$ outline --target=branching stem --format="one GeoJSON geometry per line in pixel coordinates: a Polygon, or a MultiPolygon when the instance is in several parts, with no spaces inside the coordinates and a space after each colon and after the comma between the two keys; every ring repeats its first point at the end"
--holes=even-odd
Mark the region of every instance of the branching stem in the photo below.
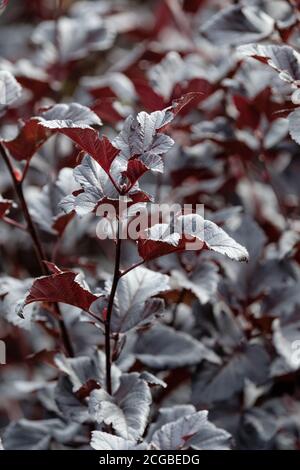
{"type": "Polygon", "coordinates": [[[144,264],[145,262],[145,260],[143,260],[133,265],[127,269],[123,271],[120,273],[120,277],[122,277],[129,273],[129,272],[137,267],[138,267],[144,264]]]}
{"type": "MultiPolygon", "coordinates": [[[[8,155],[2,143],[0,143],[0,152],[3,159],[11,176],[15,191],[18,197],[21,209],[26,223],[26,229],[31,238],[37,261],[38,261],[42,275],[49,275],[50,273],[44,261],[48,260],[45,252],[30,214],[24,194],[23,187],[24,177],[19,181],[17,177],[8,155]]],[[[71,357],[75,356],[74,355],[72,344],[59,307],[58,303],[54,303],[54,308],[57,315],[62,339],[66,353],[71,357]]]]}

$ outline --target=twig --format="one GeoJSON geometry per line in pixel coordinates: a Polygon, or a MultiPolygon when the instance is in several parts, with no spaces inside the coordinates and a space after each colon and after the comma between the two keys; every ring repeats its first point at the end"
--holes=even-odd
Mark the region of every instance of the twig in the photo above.
{"type": "Polygon", "coordinates": [[[113,305],[118,282],[121,276],[120,269],[121,248],[120,227],[118,223],[116,246],[115,265],[114,272],[111,290],[109,298],[106,316],[105,321],[105,343],[106,365],[106,388],[108,393],[112,395],[111,364],[112,366],[111,353],[111,346],[110,342],[111,330],[111,321],[113,305]]]}
{"type": "Polygon", "coordinates": [[[27,231],[27,227],[24,225],[8,217],[4,216],[1,220],[10,225],[21,230],[26,231],[27,231]]]}
{"type": "Polygon", "coordinates": [[[21,179],[22,183],[24,181],[26,176],[29,169],[30,164],[30,160],[29,158],[26,162],[22,175],[21,179]]]}
{"type": "MultiPolygon", "coordinates": [[[[26,229],[32,240],[33,246],[37,260],[40,266],[41,272],[44,275],[49,275],[50,273],[44,261],[48,260],[33,222],[24,196],[23,187],[24,177],[19,181],[16,176],[14,169],[3,145],[0,142],[0,152],[11,176],[15,191],[18,197],[23,215],[27,225],[26,229]]],[[[74,355],[73,348],[70,339],[69,334],[66,327],[58,304],[54,302],[54,308],[57,315],[61,333],[61,337],[67,354],[72,358],[74,355]]]]}
{"type": "Polygon", "coordinates": [[[127,274],[132,270],[139,266],[140,266],[145,263],[145,260],[143,260],[133,265],[127,269],[120,273],[120,277],[122,277],[127,274]]]}

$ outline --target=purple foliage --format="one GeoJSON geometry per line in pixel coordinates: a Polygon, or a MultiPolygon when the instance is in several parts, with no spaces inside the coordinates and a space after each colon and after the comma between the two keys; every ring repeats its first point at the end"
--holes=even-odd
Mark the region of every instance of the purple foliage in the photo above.
{"type": "Polygon", "coordinates": [[[299,379],[300,366],[299,173],[300,115],[300,2],[296,0],[206,1],[155,0],[111,2],[104,0],[51,2],[40,0],[29,2],[0,1],[0,337],[6,348],[6,363],[0,366],[0,445],[6,450],[28,449],[35,450],[136,450],[299,449],[300,424],[299,379]],[[145,211],[157,204],[189,206],[189,214],[177,209],[166,222],[160,217],[154,222],[145,211]],[[196,208],[203,203],[206,212],[200,215],[196,208]]]}

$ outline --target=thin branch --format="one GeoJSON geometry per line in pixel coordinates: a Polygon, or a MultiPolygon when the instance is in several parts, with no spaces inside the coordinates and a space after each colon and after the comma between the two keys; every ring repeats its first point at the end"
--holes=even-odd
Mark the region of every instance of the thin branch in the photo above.
{"type": "Polygon", "coordinates": [[[118,186],[114,179],[110,173],[109,169],[107,173],[107,174],[111,182],[115,188],[117,192],[121,195],[122,194],[121,190],[118,186]]]}
{"type": "Polygon", "coordinates": [[[145,263],[145,260],[143,260],[133,265],[127,269],[123,271],[120,273],[120,277],[122,277],[127,274],[132,270],[139,266],[140,266],[145,263]]]}
{"type": "Polygon", "coordinates": [[[115,263],[114,272],[111,290],[109,298],[106,316],[105,323],[105,343],[106,365],[106,388],[108,393],[112,395],[111,364],[112,366],[111,349],[111,345],[110,341],[111,337],[111,321],[113,305],[118,282],[121,276],[120,269],[121,248],[120,227],[118,223],[116,247],[115,263]]]}
{"type": "Polygon", "coordinates": [[[8,217],[4,216],[1,220],[10,225],[21,230],[26,231],[27,231],[27,227],[24,225],[8,217]]]}
{"type": "Polygon", "coordinates": [[[23,182],[24,181],[26,176],[29,169],[30,164],[30,160],[29,158],[26,162],[22,175],[21,181],[23,182]]]}
{"type": "Polygon", "coordinates": [[[120,273],[120,277],[122,277],[127,274],[132,270],[139,266],[143,265],[146,261],[153,261],[159,258],[161,258],[170,254],[178,252],[178,247],[176,247],[172,250],[171,250],[167,253],[158,255],[152,258],[147,260],[143,260],[133,265],[124,271],[120,273]]]}
{"type": "MultiPolygon", "coordinates": [[[[37,231],[33,222],[24,196],[23,187],[23,183],[24,179],[18,180],[9,157],[2,143],[0,141],[0,152],[11,176],[15,191],[18,197],[22,212],[27,225],[26,229],[32,240],[33,246],[37,260],[40,266],[41,272],[44,275],[49,275],[50,273],[44,262],[47,258],[40,240],[37,231]]],[[[66,327],[58,304],[54,302],[54,308],[57,315],[61,333],[61,337],[67,354],[71,357],[73,357],[74,353],[69,334],[66,327]]]]}
{"type": "Polygon", "coordinates": [[[31,237],[33,244],[34,249],[36,253],[36,256],[40,266],[42,274],[47,275],[49,274],[48,270],[46,266],[43,261],[48,259],[45,253],[42,245],[39,238],[37,231],[30,215],[26,200],[24,195],[22,182],[15,181],[14,185],[17,195],[19,199],[21,208],[25,219],[27,224],[27,230],[31,237]]]}
{"type": "Polygon", "coordinates": [[[86,313],[92,317],[94,319],[100,323],[104,324],[102,323],[104,323],[102,319],[96,315],[91,312],[87,310],[86,313]]]}

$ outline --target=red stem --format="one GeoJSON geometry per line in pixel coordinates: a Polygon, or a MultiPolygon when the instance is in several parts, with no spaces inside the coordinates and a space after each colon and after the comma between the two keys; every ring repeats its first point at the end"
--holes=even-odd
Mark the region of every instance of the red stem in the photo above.
{"type": "Polygon", "coordinates": [[[145,260],[143,260],[133,265],[127,269],[120,273],[120,277],[122,277],[127,274],[132,270],[137,267],[140,266],[145,263],[145,260]]]}
{"type": "Polygon", "coordinates": [[[8,217],[4,216],[2,219],[2,221],[3,221],[9,225],[10,225],[21,230],[27,231],[27,227],[24,225],[8,217]]]}
{"type": "Polygon", "coordinates": [[[112,364],[110,339],[111,335],[111,319],[114,300],[115,295],[118,283],[121,276],[120,269],[121,247],[120,228],[118,224],[117,238],[116,243],[116,248],[115,263],[114,272],[111,290],[109,299],[108,304],[106,317],[105,322],[105,343],[106,365],[106,387],[107,391],[111,396],[112,392],[111,367],[112,364]]]}

